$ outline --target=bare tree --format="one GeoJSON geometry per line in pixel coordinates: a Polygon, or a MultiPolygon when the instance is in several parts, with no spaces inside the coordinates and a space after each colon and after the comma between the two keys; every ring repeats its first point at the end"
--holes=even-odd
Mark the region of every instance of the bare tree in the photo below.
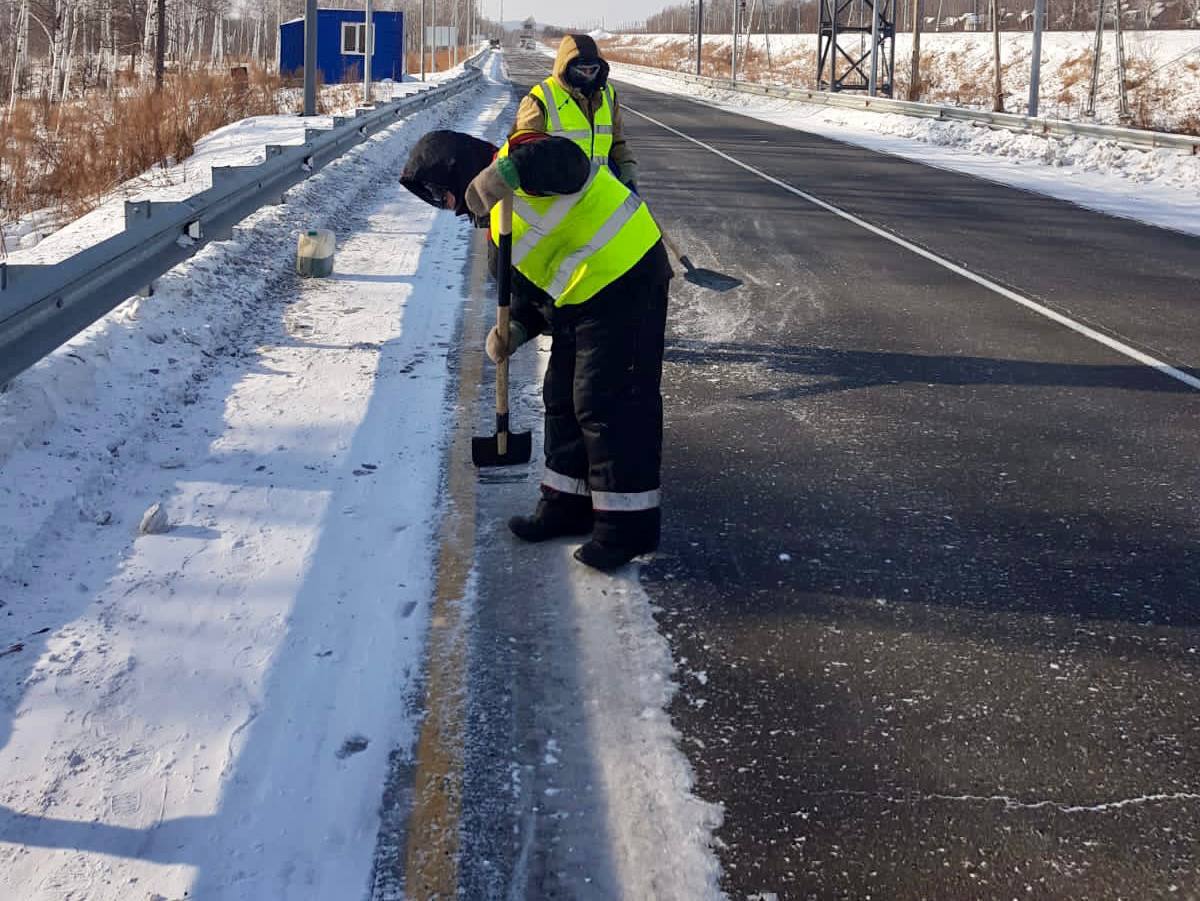
{"type": "Polygon", "coordinates": [[[13,108],[21,91],[28,63],[28,47],[30,12],[30,5],[29,0],[22,0],[14,25],[15,49],[11,80],[9,110],[13,108]]]}

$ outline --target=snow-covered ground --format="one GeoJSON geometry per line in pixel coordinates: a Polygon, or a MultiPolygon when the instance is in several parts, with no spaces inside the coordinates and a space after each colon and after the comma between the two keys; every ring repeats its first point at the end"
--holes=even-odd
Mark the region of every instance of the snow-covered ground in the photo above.
{"type": "Polygon", "coordinates": [[[699,86],[667,74],[655,74],[613,63],[613,78],[658,91],[685,96],[726,110],[865,147],[1067,200],[1088,208],[1192,234],[1200,234],[1200,157],[1166,149],[1146,150],[1124,148],[1113,142],[1082,137],[1051,138],[1020,134],[959,122],[942,122],[899,115],[836,108],[699,86]]]}
{"type": "MultiPolygon", "coordinates": [[[[515,106],[496,54],[481,86],[393,125],[292,190],[287,205],[263,209],[242,223],[232,241],[214,243],[161,279],[154,298],[131,300],[14,381],[0,399],[0,899],[36,901],[351,899],[368,896],[390,755],[414,753],[439,529],[447,504],[442,461],[458,418],[491,415],[456,408],[450,382],[464,297],[468,248],[463,222],[416,201],[395,182],[412,142],[431,128],[454,127],[499,141],[515,106]],[[334,277],[304,281],[291,273],[297,231],[331,226],[340,238],[334,277]],[[170,521],[165,533],[139,534],[143,513],[158,502],[170,521]]],[[[627,897],[715,897],[718,870],[710,845],[721,811],[690,796],[692,776],[664,708],[672,695],[672,660],[634,575],[587,574],[559,546],[559,597],[579,623],[561,657],[588,670],[586,692],[566,708],[586,711],[592,743],[584,754],[600,763],[611,848],[593,851],[620,864],[613,878],[627,897]]],[[[532,503],[538,476],[523,488],[521,503],[532,503]]],[[[580,765],[562,751],[561,772],[580,765]]]]}
{"type": "Polygon", "coordinates": [[[16,899],[351,898],[366,892],[389,751],[410,747],[415,725],[412,704],[431,592],[431,548],[439,511],[440,448],[448,424],[447,367],[462,301],[463,226],[410,197],[395,181],[409,146],[430,127],[453,126],[496,138],[511,96],[495,81],[383,131],[298,188],[287,206],[267,208],[242,224],[239,238],[211,246],[163,279],[155,298],[128,303],[22,377],[0,399],[0,607],[0,897],[16,899]],[[335,278],[303,283],[288,274],[298,228],[330,224],[341,236],[335,278]],[[142,512],[161,500],[173,525],[166,534],[138,535],[142,512]]]}
{"type": "MultiPolygon", "coordinates": [[[[1168,129],[1190,122],[1192,128],[1200,128],[1200,30],[1128,31],[1124,36],[1131,107],[1141,124],[1168,129]]],[[[923,79],[927,86],[922,99],[934,103],[991,109],[992,82],[991,33],[977,32],[924,32],[921,37],[923,79]]],[[[1094,33],[1078,32],[1046,32],[1043,42],[1040,114],[1058,119],[1085,120],[1094,33]]],[[[752,56],[743,75],[750,80],[814,87],[817,39],[815,34],[755,36],[749,42],[752,56]],[[768,43],[772,66],[766,66],[768,43]]],[[[614,35],[604,42],[605,51],[624,61],[665,68],[695,72],[686,35],[625,35],[614,35]]],[[[1007,111],[1017,113],[1027,112],[1032,36],[1030,32],[1004,32],[1001,39],[1007,111]]],[[[1117,124],[1119,107],[1114,36],[1107,32],[1104,39],[1095,121],[1117,124]]],[[[717,66],[704,74],[728,78],[731,41],[729,34],[705,35],[705,56],[717,66]]],[[[901,87],[909,83],[911,33],[897,33],[895,40],[896,78],[901,87]]]]}

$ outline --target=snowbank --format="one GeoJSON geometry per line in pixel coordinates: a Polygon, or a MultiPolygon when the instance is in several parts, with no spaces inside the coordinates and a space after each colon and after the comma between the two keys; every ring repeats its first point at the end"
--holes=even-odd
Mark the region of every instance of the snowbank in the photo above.
{"type": "Polygon", "coordinates": [[[0,762],[0,897],[42,901],[171,897],[313,899],[363,895],[369,882],[383,784],[394,753],[407,754],[417,725],[413,704],[427,620],[443,435],[451,413],[443,404],[465,253],[460,224],[409,196],[395,181],[409,146],[430,127],[489,129],[512,101],[508,86],[493,84],[412,115],[353,149],[292,192],[288,205],[265,208],[242,223],[234,240],[213,244],[162,279],[155,297],[127,303],[16,380],[0,403],[0,762]],[[300,283],[289,274],[299,228],[329,224],[342,236],[335,279],[300,283]],[[138,535],[139,521],[156,501],[170,514],[166,533],[138,535]]]}
{"type": "MultiPolygon", "coordinates": [[[[1130,103],[1141,124],[1169,130],[1187,124],[1200,129],[1200,31],[1125,32],[1130,103]]],[[[921,99],[936,103],[991,109],[991,34],[981,32],[933,33],[922,33],[922,69],[927,88],[921,99]]],[[[1043,116],[1074,120],[1085,119],[1094,34],[1085,32],[1048,32],[1044,35],[1040,112],[1043,116]]],[[[814,87],[817,35],[797,35],[756,35],[749,39],[750,57],[743,74],[750,80],[814,87]],[[766,65],[769,46],[771,66],[766,65]]],[[[686,35],[615,35],[605,42],[604,51],[618,60],[680,71],[695,71],[686,35]]],[[[1001,36],[1007,111],[1023,114],[1027,109],[1032,35],[1028,32],[1005,32],[1001,36]]],[[[1119,122],[1114,36],[1106,32],[1095,121],[1113,124],[1119,122]]],[[[705,35],[705,53],[711,67],[704,73],[722,78],[729,75],[730,35],[705,35]]],[[[902,33],[895,38],[896,78],[901,88],[907,89],[912,34],[902,33]]]]}
{"type": "Polygon", "coordinates": [[[1124,148],[1112,142],[1080,137],[1062,139],[1012,133],[961,122],[942,122],[899,115],[834,108],[699,86],[667,75],[656,75],[613,64],[614,78],[658,91],[694,98],[725,110],[950,169],[1064,199],[1092,209],[1200,236],[1200,157],[1165,149],[1147,150],[1124,148]]]}

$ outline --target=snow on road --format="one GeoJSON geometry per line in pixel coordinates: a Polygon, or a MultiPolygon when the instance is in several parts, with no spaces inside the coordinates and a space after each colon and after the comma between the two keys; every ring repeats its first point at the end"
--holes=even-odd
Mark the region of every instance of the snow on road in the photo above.
{"type": "MultiPolygon", "coordinates": [[[[469,765],[461,841],[473,853],[460,866],[459,896],[474,899],[552,898],[687,901],[722,898],[714,834],[722,822],[723,805],[696,797],[694,775],[668,711],[681,678],[635,565],[607,575],[581,567],[571,556],[580,539],[530,545],[515,541],[504,525],[507,516],[533,508],[542,471],[540,459],[524,470],[517,468],[481,485],[477,495],[476,594],[473,600],[470,702],[476,726],[467,743],[469,765]]],[[[513,358],[513,421],[532,429],[535,448],[544,440],[538,387],[548,365],[550,341],[543,336],[513,358]]],[[[490,392],[485,387],[475,428],[490,428],[490,392]]]]}
{"type": "Polygon", "coordinates": [[[994,130],[963,122],[942,122],[899,115],[827,107],[779,98],[765,98],[697,84],[613,63],[613,79],[663,93],[683,96],[724,110],[942,168],[1062,199],[1096,211],[1200,236],[1200,157],[1166,149],[1144,150],[1121,147],[1114,142],[1081,137],[1058,139],[994,130]]]}
{"type": "Polygon", "coordinates": [[[155,298],[128,303],[17,380],[0,406],[0,773],[0,897],[39,901],[199,897],[204,899],[353,898],[366,892],[389,751],[410,748],[415,728],[412,701],[423,655],[443,446],[449,421],[447,366],[461,306],[465,247],[460,224],[413,199],[395,181],[411,142],[431,127],[492,130],[511,99],[493,59],[488,84],[390,127],[295,190],[288,206],[265,209],[245,222],[234,241],[213,245],[163,279],[155,298]],[[297,228],[331,224],[341,237],[335,278],[302,283],[289,273],[297,228]],[[155,501],[163,501],[173,526],[165,535],[136,535],[140,514],[155,501]]]}
{"type": "MultiPolygon", "coordinates": [[[[154,298],[130,301],[16,380],[0,398],[0,843],[0,899],[342,899],[367,895],[390,752],[413,753],[434,584],[435,541],[444,506],[442,462],[455,416],[447,366],[456,353],[467,250],[462,223],[417,202],[395,184],[399,166],[416,137],[433,127],[458,127],[499,141],[513,107],[499,57],[491,58],[486,86],[393,125],[292,191],[286,206],[266,208],[161,280],[154,298]],[[303,282],[290,273],[297,230],[332,226],[340,237],[335,277],[303,282]],[[141,514],[160,501],[172,525],[165,534],[138,535],[141,514]]],[[[558,589],[545,601],[575,624],[559,664],[582,667],[580,694],[569,701],[584,729],[554,757],[562,774],[597,767],[600,796],[556,794],[560,806],[589,811],[607,842],[590,852],[592,866],[612,864],[601,880],[626,897],[719,897],[712,835],[721,811],[691,795],[692,776],[665,708],[674,691],[672,660],[632,569],[614,578],[584,571],[559,547],[546,547],[558,589]]],[[[535,499],[531,481],[505,510],[489,506],[493,526],[535,499]]]]}

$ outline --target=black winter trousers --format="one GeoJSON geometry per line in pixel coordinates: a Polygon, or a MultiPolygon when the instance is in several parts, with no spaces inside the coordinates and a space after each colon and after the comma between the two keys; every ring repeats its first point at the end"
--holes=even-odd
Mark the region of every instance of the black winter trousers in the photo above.
{"type": "Polygon", "coordinates": [[[620,281],[581,305],[555,309],[551,315],[552,349],[544,384],[546,469],[543,484],[562,493],[591,496],[595,517],[594,541],[644,552],[657,547],[661,520],[659,502],[663,417],[661,382],[669,281],[620,281]]]}

